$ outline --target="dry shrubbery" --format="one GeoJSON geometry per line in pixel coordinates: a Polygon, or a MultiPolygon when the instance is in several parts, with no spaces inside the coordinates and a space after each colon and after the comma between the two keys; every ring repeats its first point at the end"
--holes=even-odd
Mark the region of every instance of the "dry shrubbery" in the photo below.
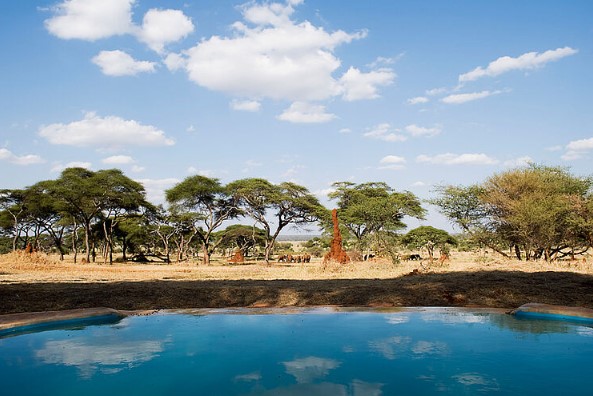
{"type": "Polygon", "coordinates": [[[4,270],[44,270],[49,269],[57,263],[49,256],[43,253],[37,252],[33,252],[29,253],[24,250],[18,250],[2,255],[1,268],[4,270]]]}

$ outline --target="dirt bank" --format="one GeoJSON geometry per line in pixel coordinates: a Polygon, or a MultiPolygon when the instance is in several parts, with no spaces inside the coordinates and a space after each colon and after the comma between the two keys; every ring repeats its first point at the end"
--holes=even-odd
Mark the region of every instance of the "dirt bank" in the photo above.
{"type": "Polygon", "coordinates": [[[404,275],[387,279],[330,279],[308,280],[161,280],[90,282],[81,283],[68,281],[15,283],[0,284],[0,314],[98,307],[108,307],[125,310],[236,307],[266,307],[334,305],[341,306],[438,306],[512,308],[528,302],[532,302],[593,308],[593,275],[557,271],[535,272],[507,271],[483,271],[428,273],[416,275],[404,275]]]}

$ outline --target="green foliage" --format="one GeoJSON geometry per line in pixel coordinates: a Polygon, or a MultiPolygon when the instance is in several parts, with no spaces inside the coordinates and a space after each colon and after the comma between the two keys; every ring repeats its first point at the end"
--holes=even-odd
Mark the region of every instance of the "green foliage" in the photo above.
{"type": "Polygon", "coordinates": [[[213,235],[217,242],[218,249],[240,249],[245,257],[249,256],[251,251],[259,247],[265,247],[266,234],[264,230],[257,227],[238,224],[228,226],[225,230],[223,230],[218,232],[213,235]]]}
{"type": "Polygon", "coordinates": [[[504,249],[513,248],[517,258],[554,260],[560,257],[585,251],[592,245],[593,223],[591,190],[593,186],[593,179],[573,176],[564,168],[531,165],[493,175],[480,185],[467,187],[458,187],[446,186],[439,189],[440,196],[430,202],[440,207],[441,212],[476,241],[485,245],[506,256],[504,249]]]}
{"type": "Polygon", "coordinates": [[[290,182],[286,182],[275,185],[264,179],[251,178],[234,181],[228,185],[228,189],[238,202],[244,212],[262,226],[266,234],[265,253],[265,259],[267,263],[278,236],[283,229],[289,225],[300,227],[316,222],[322,218],[327,217],[327,210],[319,202],[305,187],[290,182]]]}
{"type": "Polygon", "coordinates": [[[334,183],[335,191],[329,195],[331,199],[336,199],[338,204],[338,214],[340,222],[344,224],[361,246],[366,236],[380,232],[395,233],[405,228],[404,217],[408,216],[416,218],[423,219],[426,212],[422,207],[417,197],[412,192],[396,192],[385,183],[377,182],[358,184],[347,182],[334,183]]]}
{"type": "Polygon", "coordinates": [[[203,249],[203,264],[209,264],[211,255],[218,245],[212,243],[212,233],[226,221],[238,217],[241,213],[238,207],[236,199],[228,192],[228,188],[221,185],[218,179],[212,179],[204,176],[196,175],[187,178],[172,188],[166,191],[166,199],[171,205],[171,210],[174,215],[184,216],[184,220],[189,221],[192,225],[193,232],[201,241],[203,249]]]}
{"type": "Polygon", "coordinates": [[[410,231],[402,237],[402,243],[407,247],[413,249],[426,249],[431,260],[434,258],[434,249],[437,248],[443,253],[447,253],[448,249],[447,245],[453,246],[457,246],[457,240],[445,231],[431,226],[421,226],[410,231]]]}

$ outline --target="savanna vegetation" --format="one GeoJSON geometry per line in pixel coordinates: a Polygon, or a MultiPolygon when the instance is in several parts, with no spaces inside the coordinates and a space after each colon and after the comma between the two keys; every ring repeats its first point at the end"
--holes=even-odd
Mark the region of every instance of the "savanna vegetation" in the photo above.
{"type": "Polygon", "coordinates": [[[263,179],[242,179],[223,185],[217,179],[192,175],[165,192],[167,206],[156,206],[147,201],[144,188],[117,169],[94,171],[77,168],[66,169],[57,179],[42,181],[24,189],[0,190],[0,249],[8,253],[0,257],[0,313],[52,310],[105,306],[123,309],[183,308],[195,307],[340,305],[361,306],[461,306],[512,307],[531,302],[593,307],[593,262],[589,259],[593,230],[592,179],[573,175],[567,169],[535,165],[500,172],[473,186],[439,186],[430,201],[424,202],[410,192],[396,191],[383,182],[357,184],[346,182],[336,183],[331,198],[338,209],[343,243],[352,260],[346,265],[322,261],[330,245],[330,213],[305,187],[287,182],[275,184],[263,179]],[[407,218],[424,219],[427,202],[434,205],[461,231],[454,235],[426,224],[407,231],[407,218]],[[325,231],[320,235],[299,242],[282,240],[282,231],[314,225],[325,231]],[[312,256],[311,262],[289,261],[304,254],[312,256]],[[240,265],[229,258],[238,253],[247,260],[240,265]]]}
{"type": "MultiPolygon", "coordinates": [[[[76,261],[110,263],[117,260],[180,262],[192,259],[208,265],[213,256],[226,257],[238,250],[245,256],[269,263],[275,254],[291,250],[277,241],[282,232],[293,227],[315,226],[327,231],[303,245],[302,250],[317,257],[322,257],[329,245],[331,226],[329,212],[307,188],[290,182],[274,184],[264,179],[241,179],[224,185],[217,179],[200,176],[190,176],[165,192],[167,206],[156,206],[147,201],[143,186],[116,169],[93,171],[80,168],[68,168],[57,179],[41,181],[23,189],[0,189],[0,248],[5,252],[31,247],[35,251],[58,254],[62,260],[67,254],[76,261]]],[[[383,182],[362,183],[338,182],[329,196],[338,209],[343,238],[347,249],[358,259],[382,255],[398,265],[405,251],[416,251],[433,261],[436,252],[447,257],[452,246],[467,250],[488,248],[502,256],[525,260],[554,260],[583,256],[593,244],[593,178],[574,176],[565,168],[532,165],[492,175],[482,183],[468,186],[439,186],[430,202],[462,232],[456,237],[431,226],[422,226],[405,233],[405,218],[424,219],[426,211],[420,199],[408,191],[396,191],[383,182]]]]}

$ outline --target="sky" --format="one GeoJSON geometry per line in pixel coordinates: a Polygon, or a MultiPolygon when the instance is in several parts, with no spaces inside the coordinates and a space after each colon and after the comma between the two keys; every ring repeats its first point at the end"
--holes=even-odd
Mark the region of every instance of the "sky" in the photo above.
{"type": "MultiPolygon", "coordinates": [[[[333,182],[385,182],[398,191],[411,191],[423,200],[435,196],[435,186],[481,183],[490,175],[530,163],[567,167],[578,176],[593,175],[593,2],[586,0],[479,1],[467,0],[289,0],[285,1],[175,0],[31,0],[1,2],[0,18],[0,188],[22,188],[42,180],[58,178],[64,168],[79,165],[93,170],[117,168],[144,185],[152,203],[163,203],[163,192],[190,175],[200,174],[227,182],[256,176],[276,183],[291,181],[305,186],[329,208],[336,204],[326,198],[333,182]]],[[[426,204],[430,211],[425,222],[409,222],[410,228],[420,224],[450,229],[449,223],[426,204]]]]}

